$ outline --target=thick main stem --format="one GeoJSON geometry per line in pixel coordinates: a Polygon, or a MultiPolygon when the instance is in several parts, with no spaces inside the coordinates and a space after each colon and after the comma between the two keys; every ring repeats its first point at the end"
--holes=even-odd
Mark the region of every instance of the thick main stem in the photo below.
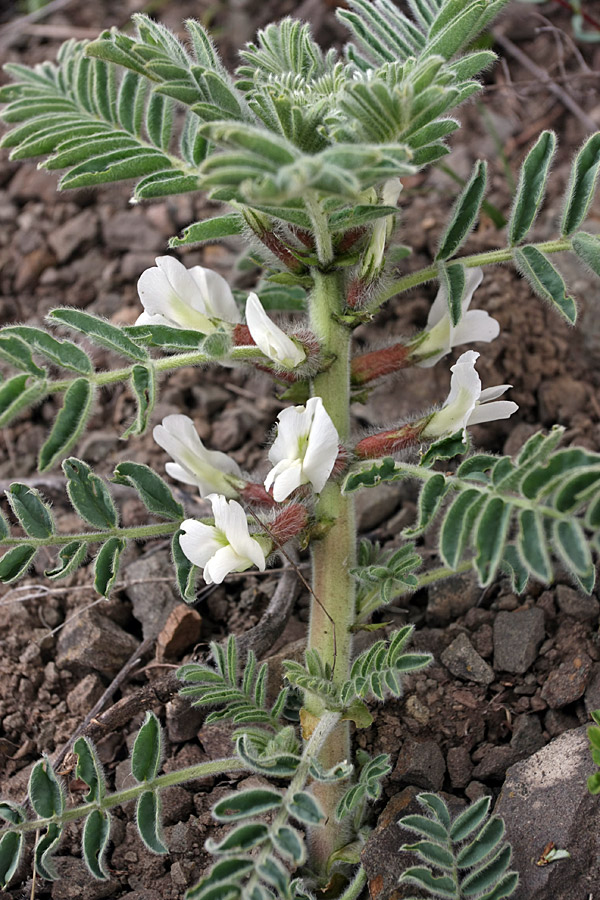
{"type": "MultiPolygon", "coordinates": [[[[340,685],[348,678],[351,649],[351,632],[355,611],[355,583],[350,571],[356,563],[356,535],[353,497],[342,495],[339,484],[329,483],[321,493],[316,512],[318,518],[328,529],[324,537],[312,544],[313,581],[312,585],[315,597],[312,602],[308,647],[318,651],[323,661],[331,666],[333,683],[340,685]]],[[[342,443],[348,439],[350,428],[350,353],[351,331],[337,319],[343,308],[343,284],[339,273],[323,273],[313,272],[315,286],[311,301],[311,325],[325,352],[334,356],[334,361],[327,371],[318,375],[313,381],[313,394],[322,398],[325,407],[335,425],[342,443]]],[[[324,826],[312,830],[309,836],[311,868],[321,875],[325,874],[326,864],[331,854],[346,842],[346,833],[334,818],[335,807],[345,787],[339,784],[316,784],[313,789],[327,817],[324,826]]],[[[320,753],[320,761],[327,769],[350,756],[350,735],[348,722],[341,722],[325,741],[320,753]]],[[[306,698],[307,711],[319,719],[324,714],[324,706],[317,698],[306,698]]]]}

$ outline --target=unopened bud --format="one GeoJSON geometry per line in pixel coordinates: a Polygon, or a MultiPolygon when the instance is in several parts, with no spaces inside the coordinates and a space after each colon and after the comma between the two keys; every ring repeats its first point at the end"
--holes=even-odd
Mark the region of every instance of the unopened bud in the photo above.
{"type": "Polygon", "coordinates": [[[271,533],[278,543],[282,545],[305,529],[309,519],[307,511],[304,506],[298,503],[291,503],[282,510],[272,524],[270,528],[271,533]]]}
{"type": "Polygon", "coordinates": [[[399,343],[392,346],[355,357],[352,361],[351,370],[352,385],[362,385],[381,377],[403,369],[410,365],[410,348],[399,343]]]}
{"type": "Polygon", "coordinates": [[[379,433],[363,439],[355,446],[355,455],[361,459],[377,458],[389,455],[412,446],[418,443],[427,420],[423,420],[418,423],[405,425],[400,428],[379,433]]]}
{"type": "Polygon", "coordinates": [[[245,501],[249,503],[254,503],[272,507],[276,505],[276,503],[270,493],[266,491],[261,483],[247,482],[246,484],[239,492],[240,497],[245,501]]]}

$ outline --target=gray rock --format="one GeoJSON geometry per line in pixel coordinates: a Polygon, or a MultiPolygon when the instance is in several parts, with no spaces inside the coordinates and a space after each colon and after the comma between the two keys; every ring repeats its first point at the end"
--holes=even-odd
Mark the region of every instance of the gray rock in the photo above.
{"type": "Polygon", "coordinates": [[[530,758],[513,766],[509,771],[495,810],[505,821],[508,839],[513,847],[513,867],[520,873],[520,884],[512,900],[547,900],[553,898],[564,900],[587,900],[591,893],[595,895],[600,879],[600,829],[585,826],[597,821],[597,799],[588,794],[586,782],[590,769],[590,760],[585,726],[561,735],[530,758]],[[544,866],[537,866],[536,862],[550,840],[557,848],[569,850],[570,858],[544,866]]]}
{"type": "Polygon", "coordinates": [[[494,679],[494,673],[492,669],[475,650],[466,635],[461,632],[441,655],[441,662],[455,676],[465,681],[470,681],[486,685],[491,683],[494,679]]]}
{"type": "Polygon", "coordinates": [[[597,619],[600,613],[600,604],[596,598],[592,595],[588,596],[565,585],[558,585],[556,591],[556,597],[560,610],[570,616],[583,621],[597,619]]]}
{"type": "Polygon", "coordinates": [[[142,557],[126,567],[123,574],[128,586],[125,591],[133,606],[133,615],[141,623],[144,638],[157,636],[165,624],[171,612],[181,601],[176,591],[174,583],[157,580],[172,574],[172,564],[169,550],[161,550],[142,557]]]}
{"type": "Polygon", "coordinates": [[[95,214],[92,210],[88,209],[69,219],[62,225],[48,234],[48,241],[56,256],[57,260],[61,263],[66,261],[82,244],[95,238],[98,230],[98,222],[95,214]]]}
{"type": "Polygon", "coordinates": [[[565,660],[557,669],[551,671],[541,691],[541,696],[551,709],[559,709],[579,699],[583,694],[592,673],[592,661],[584,651],[565,660]]]}
{"type": "Polygon", "coordinates": [[[482,591],[473,572],[453,575],[430,586],[428,590],[428,599],[426,613],[427,624],[434,626],[445,626],[458,617],[465,614],[477,604],[482,591]]]}
{"type": "Polygon", "coordinates": [[[174,785],[167,788],[161,792],[163,823],[166,825],[170,825],[180,822],[186,821],[192,813],[194,808],[192,794],[182,786],[178,785],[174,785]]]}
{"type": "Polygon", "coordinates": [[[166,705],[166,718],[167,732],[170,742],[178,743],[194,739],[200,728],[205,715],[203,711],[193,707],[185,698],[176,697],[166,705]]]}
{"type": "Polygon", "coordinates": [[[66,624],[60,634],[57,645],[56,665],[60,668],[66,668],[77,674],[86,674],[93,670],[112,679],[139,646],[139,642],[110,619],[94,610],[89,610],[66,624]]]}
{"type": "Polygon", "coordinates": [[[421,741],[409,738],[404,742],[391,777],[393,780],[416,786],[431,791],[438,791],[442,788],[446,766],[443,755],[437,743],[431,740],[421,741]]]}
{"type": "Polygon", "coordinates": [[[487,747],[481,760],[471,774],[477,779],[486,780],[497,780],[503,778],[508,768],[517,762],[531,755],[541,748],[545,742],[542,732],[541,724],[536,715],[523,715],[517,718],[510,744],[487,747]]]}
{"type": "Polygon", "coordinates": [[[90,673],[81,680],[75,686],[67,695],[66,701],[69,712],[83,719],[101,697],[104,690],[104,684],[96,673],[90,673]]]}
{"type": "Polygon", "coordinates": [[[452,787],[457,788],[462,788],[466,786],[472,778],[473,766],[468,750],[463,746],[459,746],[448,749],[446,757],[446,763],[452,787]]]}
{"type": "Polygon", "coordinates": [[[494,670],[522,674],[532,665],[536,658],[538,649],[545,636],[544,621],[544,614],[542,610],[537,608],[522,610],[517,610],[513,612],[500,612],[495,619],[493,632],[494,644],[494,670]]]}
{"type": "Polygon", "coordinates": [[[517,755],[517,761],[533,754],[543,747],[546,742],[543,736],[541,723],[537,715],[527,715],[525,714],[518,717],[515,721],[513,732],[510,745],[517,755]]]}
{"type": "Polygon", "coordinates": [[[372,490],[363,490],[356,495],[356,505],[358,530],[362,532],[374,529],[392,515],[396,510],[403,495],[402,485],[389,485],[383,484],[372,490]]]}

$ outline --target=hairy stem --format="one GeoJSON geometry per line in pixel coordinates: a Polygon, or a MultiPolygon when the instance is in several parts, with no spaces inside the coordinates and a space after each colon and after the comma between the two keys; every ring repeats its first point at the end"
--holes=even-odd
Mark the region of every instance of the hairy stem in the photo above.
{"type": "MultiPolygon", "coordinates": [[[[324,662],[330,666],[334,683],[340,685],[348,678],[351,649],[351,632],[355,611],[355,582],[350,572],[356,561],[356,533],[353,497],[342,495],[339,484],[330,482],[321,493],[316,511],[317,517],[328,529],[324,537],[312,544],[313,588],[315,597],[312,602],[308,647],[318,651],[324,662]]],[[[351,331],[337,320],[344,302],[341,279],[338,273],[326,274],[314,272],[315,288],[311,300],[311,325],[324,350],[334,357],[332,366],[313,380],[313,393],[322,398],[325,407],[336,427],[341,442],[348,440],[350,427],[350,367],[349,358],[351,331]]],[[[317,784],[313,789],[326,815],[324,827],[309,830],[309,846],[312,867],[324,878],[328,857],[347,841],[345,831],[334,821],[334,812],[342,789],[339,784],[317,784]]],[[[342,721],[324,742],[320,755],[321,762],[327,769],[350,756],[349,724],[342,721]]],[[[307,711],[319,720],[325,713],[323,703],[317,698],[307,696],[305,700],[307,711]]]]}
{"type": "MultiPolygon", "coordinates": [[[[438,265],[431,265],[401,278],[386,285],[385,289],[368,305],[368,310],[374,312],[392,297],[409,289],[423,284],[436,278],[438,274],[438,265]]],[[[496,250],[483,252],[453,259],[452,262],[458,262],[469,268],[511,261],[517,248],[508,247],[496,250]]],[[[569,239],[565,238],[533,244],[542,252],[549,253],[568,251],[573,247],[569,239]]]]}
{"type": "Polygon", "coordinates": [[[46,538],[16,537],[8,537],[0,539],[0,546],[16,546],[26,544],[36,547],[49,546],[63,546],[75,541],[86,543],[94,543],[103,542],[112,537],[116,537],[125,540],[147,540],[153,538],[172,534],[179,529],[182,520],[165,522],[144,526],[118,527],[95,532],[86,532],[70,534],[57,534],[46,538]]]}
{"type": "Polygon", "coordinates": [[[239,757],[232,757],[199,764],[158,776],[151,781],[143,782],[132,787],[107,795],[100,800],[65,810],[60,816],[31,820],[16,825],[12,824],[0,831],[0,837],[9,832],[27,832],[45,829],[51,824],[61,825],[85,817],[95,809],[109,809],[136,799],[143,793],[149,790],[158,790],[189,781],[223,774],[228,772],[245,770],[246,766],[239,757]]]}

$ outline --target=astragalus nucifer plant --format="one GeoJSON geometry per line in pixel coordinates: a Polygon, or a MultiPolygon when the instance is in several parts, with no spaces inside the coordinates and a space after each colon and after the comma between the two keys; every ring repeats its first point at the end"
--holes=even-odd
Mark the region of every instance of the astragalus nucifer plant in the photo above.
{"type": "MultiPolygon", "coordinates": [[[[427,666],[430,656],[409,651],[410,625],[353,656],[352,639],[383,605],[453,572],[474,569],[483,586],[505,571],[521,593],[530,577],[549,583],[558,563],[586,593],[594,587],[592,551],[600,548],[600,454],[577,448],[558,449],[561,428],[532,436],[514,458],[470,451],[467,426],[510,416],[517,405],[501,397],[508,385],[482,387],[475,365],[479,353],[467,348],[452,366],[447,400],[426,414],[356,439],[350,427],[350,401],[367,402],[372,385],[406,367],[445,365],[452,348],[492,341],[500,330],[494,318],[469,306],[486,266],[512,262],[540,297],[573,324],[577,308],[550,256],[570,251],[600,275],[600,242],[580,229],[592,198],[600,161],[600,133],[588,139],[574,160],[558,235],[542,243],[527,243],[555,152],[555,134],[543,132],[523,163],[503,246],[491,252],[457,256],[477,219],[486,187],[486,162],[478,161],[440,235],[437,255],[425,269],[401,274],[409,248],[389,244],[402,220],[402,180],[449,153],[445,139],[460,126],[452,112],[481,88],[475,77],[495,60],[493,51],[470,48],[507,0],[409,0],[410,19],[389,0],[351,0],[337,15],[351,33],[343,56],[318,48],[307,25],[289,20],[267,26],[244,50],[235,76],[225,70],[204,28],[190,20],[185,47],[166,29],[144,16],[135,16],[136,36],[107,30],[93,43],[67,42],[56,64],[6,66],[15,82],[1,90],[8,131],[2,140],[14,159],[42,157],[42,167],[66,170],[59,187],[75,188],[135,178],[135,202],[186,191],[204,191],[228,211],[190,226],[169,244],[173,248],[239,235],[264,275],[241,308],[223,277],[165,255],[139,278],[142,312],[135,326],[119,327],[79,309],[58,307],[48,316],[49,330],[17,324],[0,330],[0,355],[18,371],[0,385],[0,425],[47,397],[64,394],[63,404],[39,456],[40,471],[62,463],[70,502],[85,524],[77,534],[57,533],[51,510],[37,490],[15,481],[6,496],[24,534],[13,535],[2,518],[0,579],[9,584],[25,574],[41,547],[58,548],[48,578],[64,578],[85,562],[93,545],[95,589],[108,596],[128,541],[172,535],[174,574],[184,600],[194,602],[197,579],[219,584],[228,573],[266,567],[289,542],[309,547],[312,556],[311,611],[305,662],[285,664],[286,685],[271,707],[265,699],[265,671],[252,653],[239,655],[235,639],[213,647],[214,666],[189,664],[180,669],[184,695],[194,704],[212,708],[207,721],[231,719],[236,726],[232,757],[161,775],[161,737],[157,718],[149,713],[136,739],[131,761],[135,787],[107,794],[102,768],[88,739],[76,740],[77,774],[90,788],[83,806],[66,809],[63,788],[48,758],[33,767],[28,793],[34,816],[13,803],[1,803],[0,876],[6,884],[16,872],[26,833],[36,831],[35,866],[44,879],[56,876],[52,859],[65,823],[83,818],[83,855],[94,877],[105,878],[111,807],[136,799],[138,832],[151,851],[167,852],[160,832],[160,790],[167,785],[226,772],[259,772],[273,786],[232,793],[214,806],[215,820],[233,826],[220,843],[206,843],[218,861],[186,897],[201,900],[317,897],[324,886],[348,900],[366,889],[359,856],[369,831],[369,802],[379,797],[389,757],[352,754],[350,725],[364,729],[372,720],[366,703],[401,695],[403,675],[427,666]],[[137,403],[137,415],[123,436],[132,439],[147,429],[162,375],[183,367],[214,365],[258,367],[290,405],[280,413],[264,486],[223,453],[205,448],[188,416],[168,416],[153,434],[170,456],[166,474],[198,489],[212,506],[212,518],[191,520],[162,477],[140,463],[119,462],[112,481],[136,491],[154,520],[138,527],[121,527],[108,484],[69,452],[83,432],[101,387],[127,381],[137,403]],[[421,482],[417,520],[392,552],[356,539],[354,493],[407,477],[421,482]],[[424,332],[361,356],[352,353],[353,330],[372,320],[391,297],[435,279],[440,287],[424,332]],[[414,540],[436,521],[440,567],[425,571],[414,540]],[[92,359],[97,344],[125,360],[119,368],[98,371],[92,359]],[[272,310],[297,314],[275,325],[272,310]],[[291,716],[300,699],[300,731],[291,716]]],[[[420,798],[428,814],[403,820],[421,839],[411,847],[423,862],[402,876],[434,897],[495,899],[511,895],[517,883],[501,822],[481,800],[453,823],[442,800],[429,794],[420,798]]]]}

